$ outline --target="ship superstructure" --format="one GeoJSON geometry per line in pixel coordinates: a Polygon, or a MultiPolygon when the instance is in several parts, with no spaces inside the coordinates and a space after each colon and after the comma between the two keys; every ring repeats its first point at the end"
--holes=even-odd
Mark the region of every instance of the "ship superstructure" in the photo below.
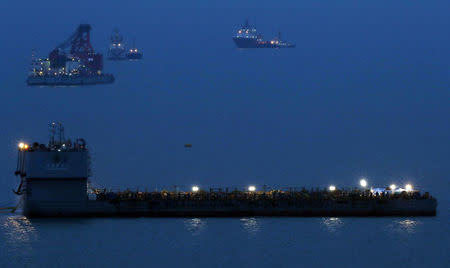
{"type": "Polygon", "coordinates": [[[19,144],[18,161],[17,169],[15,173],[20,179],[20,183],[16,192],[22,199],[23,211],[25,215],[36,215],[52,213],[55,215],[71,213],[79,214],[85,212],[86,208],[87,194],[87,180],[91,173],[90,162],[90,158],[86,143],[83,139],[77,139],[73,142],[69,139],[65,139],[63,126],[59,123],[52,123],[50,126],[50,141],[46,144],[41,144],[36,142],[30,145],[23,143],[19,144]]]}
{"type": "Polygon", "coordinates": [[[125,46],[123,40],[123,36],[120,34],[118,29],[114,29],[113,33],[111,36],[111,41],[110,46],[108,52],[108,59],[111,60],[125,60],[126,58],[126,51],[125,46]]]}
{"type": "Polygon", "coordinates": [[[95,52],[90,41],[90,36],[91,26],[88,24],[80,24],[74,34],[51,51],[48,58],[37,58],[33,50],[30,72],[27,81],[27,85],[72,85],[95,84],[110,83],[114,82],[114,77],[110,74],[105,74],[102,72],[103,68],[103,58],[101,54],[95,52]]]}
{"type": "Polygon", "coordinates": [[[88,180],[91,175],[89,151],[83,138],[73,141],[64,137],[64,130],[61,124],[53,123],[50,128],[51,132],[50,142],[46,145],[35,142],[31,145],[19,143],[18,160],[16,174],[21,181],[16,193],[21,196],[24,214],[31,217],[48,216],[52,217],[69,216],[144,216],[157,217],[244,216],[391,216],[395,215],[414,216],[436,216],[437,201],[428,193],[421,193],[408,184],[403,190],[393,185],[379,189],[368,188],[365,179],[360,182],[364,187],[345,190],[334,186],[324,189],[287,188],[277,189],[252,185],[243,189],[235,188],[204,188],[197,186],[183,190],[177,187],[172,191],[143,191],[137,190],[113,191],[88,187],[88,180]]]}
{"type": "Polygon", "coordinates": [[[281,38],[281,34],[279,33],[278,37],[268,41],[264,40],[262,35],[257,33],[256,27],[249,25],[248,20],[246,20],[245,24],[240,28],[237,31],[233,39],[235,43],[238,48],[291,48],[295,47],[295,44],[284,41],[281,38]]]}

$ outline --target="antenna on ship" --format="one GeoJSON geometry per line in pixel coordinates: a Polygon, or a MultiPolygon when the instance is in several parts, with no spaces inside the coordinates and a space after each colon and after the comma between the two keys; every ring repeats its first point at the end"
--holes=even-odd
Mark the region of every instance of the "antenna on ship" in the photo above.
{"type": "Polygon", "coordinates": [[[52,147],[55,143],[56,124],[55,122],[52,122],[49,127],[49,132],[50,136],[49,143],[49,147],[52,147]]]}
{"type": "Polygon", "coordinates": [[[49,127],[50,136],[49,147],[53,147],[57,145],[62,145],[65,140],[64,133],[64,128],[61,122],[52,122],[49,127]],[[57,141],[55,140],[56,136],[57,135],[58,135],[57,139],[59,140],[57,141]]]}
{"type": "Polygon", "coordinates": [[[62,124],[63,123],[58,122],[59,134],[59,143],[60,145],[64,142],[62,141],[65,141],[64,132],[64,128],[62,124]]]}
{"type": "Polygon", "coordinates": [[[34,48],[33,48],[31,52],[31,57],[30,70],[29,70],[31,75],[32,74],[34,75],[36,73],[37,61],[36,56],[36,52],[34,48]]]}
{"type": "Polygon", "coordinates": [[[246,18],[245,23],[243,27],[244,28],[248,28],[249,26],[248,18],[246,18]]]}

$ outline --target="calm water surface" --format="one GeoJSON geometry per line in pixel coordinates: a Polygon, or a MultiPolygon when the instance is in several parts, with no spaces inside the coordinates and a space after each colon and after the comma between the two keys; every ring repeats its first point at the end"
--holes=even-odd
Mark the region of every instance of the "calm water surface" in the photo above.
{"type": "Polygon", "coordinates": [[[450,263],[448,252],[449,238],[449,215],[440,213],[439,217],[371,218],[210,218],[162,219],[145,218],[81,219],[60,219],[56,220],[40,219],[31,220],[19,215],[4,215],[0,217],[1,263],[6,266],[49,267],[71,265],[90,267],[102,266],[121,267],[132,265],[148,265],[155,264],[159,266],[212,267],[246,266],[253,267],[298,267],[302,266],[328,267],[335,265],[342,267],[381,267],[448,267],[450,263]]]}

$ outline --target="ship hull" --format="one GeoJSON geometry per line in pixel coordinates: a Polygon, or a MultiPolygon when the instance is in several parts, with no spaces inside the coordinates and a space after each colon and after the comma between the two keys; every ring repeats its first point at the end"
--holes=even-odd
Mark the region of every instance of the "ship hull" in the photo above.
{"type": "Polygon", "coordinates": [[[124,56],[110,56],[106,59],[113,61],[120,61],[128,59],[124,56]]]}
{"type": "Polygon", "coordinates": [[[74,202],[42,203],[26,203],[24,213],[27,217],[114,217],[118,216],[129,217],[239,217],[260,216],[321,217],[331,217],[354,216],[362,217],[375,216],[435,216],[437,204],[435,199],[413,199],[409,200],[357,200],[342,202],[331,200],[305,200],[293,202],[285,200],[281,201],[266,200],[252,201],[228,201],[224,200],[218,201],[172,200],[168,201],[108,200],[87,200],[83,202],[74,202]]]}
{"type": "Polygon", "coordinates": [[[142,54],[138,54],[134,53],[132,54],[130,53],[126,55],[127,58],[131,60],[138,60],[143,58],[143,55],[142,54]]]}
{"type": "Polygon", "coordinates": [[[115,48],[117,49],[110,49],[108,52],[108,60],[124,60],[126,59],[125,54],[125,50],[123,49],[119,49],[115,48]]]}
{"type": "Polygon", "coordinates": [[[240,48],[295,48],[295,44],[291,44],[287,43],[279,44],[272,43],[268,41],[258,41],[257,39],[245,38],[240,38],[234,37],[233,40],[237,47],[240,48]]]}
{"type": "Polygon", "coordinates": [[[27,85],[32,86],[64,86],[85,85],[106,84],[113,83],[115,80],[114,76],[110,74],[103,74],[105,75],[91,76],[31,76],[27,78],[27,85]]]}

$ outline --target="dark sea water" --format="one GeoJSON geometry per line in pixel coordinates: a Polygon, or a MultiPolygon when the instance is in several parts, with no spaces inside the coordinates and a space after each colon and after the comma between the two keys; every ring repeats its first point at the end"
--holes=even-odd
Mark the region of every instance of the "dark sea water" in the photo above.
{"type": "Polygon", "coordinates": [[[47,125],[52,121],[63,121],[68,138],[86,138],[93,158],[93,186],[113,188],[168,189],[176,185],[185,189],[193,185],[204,187],[244,187],[250,185],[325,187],[332,184],[342,187],[355,186],[361,177],[366,177],[371,186],[403,185],[408,182],[438,198],[438,216],[429,218],[334,218],[120,219],[30,220],[16,214],[0,214],[0,267],[19,266],[46,267],[77,266],[175,266],[350,267],[449,267],[450,223],[449,200],[450,176],[450,2],[441,0],[421,1],[294,1],[223,2],[205,1],[194,3],[174,1],[159,4],[146,1],[81,1],[74,3],[55,1],[18,1],[2,5],[0,23],[4,25],[0,47],[2,63],[0,67],[0,207],[14,206],[18,201],[11,190],[19,185],[14,175],[18,142],[48,141],[47,125]],[[144,60],[136,62],[105,62],[104,71],[115,74],[117,82],[112,85],[79,87],[26,87],[25,81],[33,47],[43,56],[69,36],[80,22],[93,24],[92,40],[95,50],[105,53],[112,29],[118,27],[130,43],[133,37],[144,52],[144,60]],[[298,43],[296,49],[274,50],[237,50],[230,37],[247,17],[268,39],[281,30],[285,39],[298,43]],[[183,147],[186,142],[193,145],[188,151],[183,147]]]}
{"type": "Polygon", "coordinates": [[[448,254],[449,236],[448,211],[443,215],[433,218],[418,217],[414,218],[233,218],[223,219],[213,218],[163,219],[133,218],[53,220],[43,219],[29,220],[22,216],[0,216],[1,263],[5,266],[55,267],[72,266],[93,267],[104,266],[113,267],[146,266],[171,267],[176,266],[201,267],[332,267],[450,267],[450,258],[448,254]]]}

